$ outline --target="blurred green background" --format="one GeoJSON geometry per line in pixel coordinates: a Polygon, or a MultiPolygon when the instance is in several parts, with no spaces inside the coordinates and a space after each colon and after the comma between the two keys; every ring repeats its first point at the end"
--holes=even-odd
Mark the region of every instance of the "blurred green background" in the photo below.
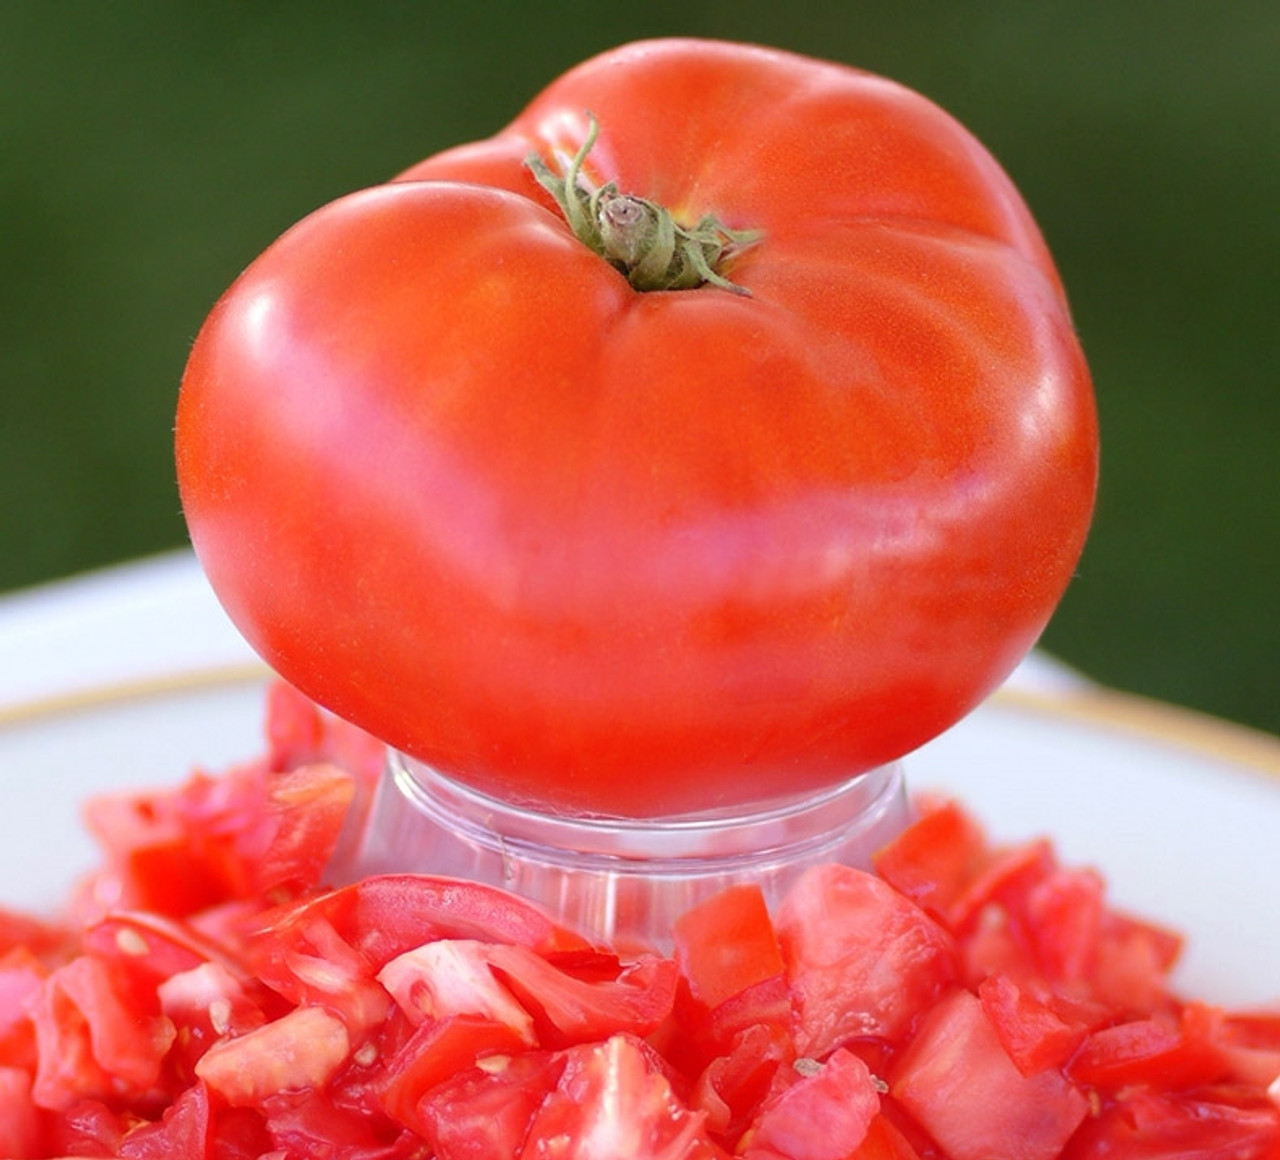
{"type": "Polygon", "coordinates": [[[0,591],[184,543],[171,459],[172,407],[189,343],[217,295],[275,235],[326,200],[389,176],[432,151],[495,131],[547,80],[585,56],[635,37],[684,33],[764,42],[867,67],[916,87],[962,119],[996,153],[1025,193],[1059,261],[1095,377],[1105,444],[1096,526],[1075,581],[1043,643],[1099,680],[1280,732],[1277,517],[1280,513],[1280,352],[1280,5],[1273,1],[1086,0],[962,3],[704,0],[700,3],[324,3],[317,0],[206,4],[173,0],[0,1],[0,591]]]}

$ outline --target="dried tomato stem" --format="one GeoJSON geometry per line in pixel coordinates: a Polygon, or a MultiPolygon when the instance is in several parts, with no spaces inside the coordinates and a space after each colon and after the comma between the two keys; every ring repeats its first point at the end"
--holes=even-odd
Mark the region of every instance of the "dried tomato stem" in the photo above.
{"type": "Polygon", "coordinates": [[[749,291],[720,274],[721,265],[763,237],[761,230],[731,230],[710,214],[691,227],[681,226],[666,208],[643,197],[621,194],[612,181],[593,191],[579,180],[583,164],[599,135],[599,123],[590,113],[588,135],[561,178],[535,153],[526,160],[539,183],[554,197],[576,237],[625,275],[634,288],[641,291],[691,289],[707,283],[749,297],[749,291]]]}

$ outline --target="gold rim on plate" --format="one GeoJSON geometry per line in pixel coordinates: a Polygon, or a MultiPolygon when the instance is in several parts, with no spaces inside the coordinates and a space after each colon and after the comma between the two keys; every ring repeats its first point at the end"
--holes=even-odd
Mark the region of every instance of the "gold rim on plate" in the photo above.
{"type": "MultiPolygon", "coordinates": [[[[995,692],[989,703],[1062,721],[1069,721],[1193,752],[1239,767],[1280,778],[1280,737],[1201,712],[1102,686],[1045,692],[1007,686],[995,692]]],[[[0,730],[62,715],[107,708],[111,705],[266,681],[272,673],[261,661],[186,671],[100,685],[0,706],[0,730]]]]}

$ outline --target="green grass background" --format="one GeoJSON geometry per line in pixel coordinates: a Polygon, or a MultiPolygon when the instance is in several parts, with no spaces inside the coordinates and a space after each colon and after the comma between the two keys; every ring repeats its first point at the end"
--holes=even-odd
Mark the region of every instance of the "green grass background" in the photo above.
{"type": "Polygon", "coordinates": [[[642,35],[693,34],[764,42],[867,67],[914,86],[957,115],[993,149],[1025,193],[1060,263],[1096,382],[1103,432],[1102,490],[1092,540],[1044,645],[1100,680],[1280,732],[1277,517],[1280,512],[1280,351],[1280,6],[1272,0],[1083,0],[962,3],[725,0],[582,3],[334,3],[288,0],[209,4],[166,0],[0,0],[0,591],[184,543],[171,459],[172,408],[188,346],[210,305],[243,266],[288,225],[332,197],[384,178],[434,150],[493,132],[551,77],[589,54],[642,35]]]}

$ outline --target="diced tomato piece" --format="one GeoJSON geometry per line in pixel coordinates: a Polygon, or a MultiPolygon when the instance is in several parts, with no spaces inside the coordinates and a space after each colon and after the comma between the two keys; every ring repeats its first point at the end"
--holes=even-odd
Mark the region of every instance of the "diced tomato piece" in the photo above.
{"type": "Polygon", "coordinates": [[[846,1160],[864,1141],[870,1123],[879,1111],[880,1097],[871,1073],[861,1059],[846,1050],[836,1049],[823,1064],[814,1064],[801,1078],[765,1102],[747,1138],[744,1160],[846,1160]]]}
{"type": "Polygon", "coordinates": [[[35,1031],[28,1008],[43,986],[49,971],[31,952],[18,946],[0,958],[0,1066],[15,1066],[31,1070],[36,1066],[35,1031]]]}
{"type": "Polygon", "coordinates": [[[893,1095],[946,1151],[951,1160],[1053,1160],[1089,1112],[1088,1098],[1057,1071],[1051,1069],[1023,1077],[1005,1051],[978,998],[968,991],[957,990],[944,997],[929,1013],[895,1067],[890,1088],[893,1095]]]}
{"type": "Polygon", "coordinates": [[[797,1009],[796,1043],[800,1054],[820,1058],[849,1038],[872,1037],[895,1040],[905,1038],[917,1018],[957,974],[955,946],[950,936],[918,907],[878,877],[846,866],[822,865],[805,872],[779,908],[777,927],[797,1009]]]}
{"type": "Polygon", "coordinates": [[[110,897],[112,906],[149,911],[180,917],[244,892],[244,883],[235,881],[235,870],[224,849],[212,850],[207,843],[198,857],[191,830],[166,802],[166,795],[113,794],[92,798],[84,807],[86,823],[106,851],[107,864],[99,874],[112,880],[111,888],[97,887],[98,896],[110,897]]]}
{"type": "Polygon", "coordinates": [[[785,976],[765,979],[729,998],[706,1014],[705,1025],[709,1041],[716,1045],[726,1045],[742,1030],[758,1025],[785,1030],[789,1039],[792,1019],[792,1003],[789,983],[785,976]]]}
{"type": "Polygon", "coordinates": [[[214,1143],[211,1160],[260,1160],[271,1155],[274,1145],[259,1111],[255,1109],[219,1106],[214,1127],[214,1143]]]}
{"type": "Polygon", "coordinates": [[[633,1037],[617,1034],[601,1043],[573,1047],[566,1052],[564,1069],[556,1088],[545,1100],[532,1120],[520,1160],[685,1160],[709,1160],[727,1156],[705,1134],[702,1114],[688,1110],[677,1098],[667,1078],[653,1066],[648,1055],[633,1037]]]}
{"type": "Polygon", "coordinates": [[[478,1017],[505,1024],[523,1045],[532,1046],[536,1042],[532,1018],[494,974],[490,961],[490,945],[473,940],[439,940],[407,952],[388,962],[378,974],[379,981],[392,996],[414,1026],[458,1015],[478,1017]]]}
{"type": "Polygon", "coordinates": [[[752,884],[730,887],[687,911],[674,924],[675,958],[694,998],[708,1009],[716,1007],[751,987],[784,975],[784,966],[776,934],[761,890],[752,884]]]}
{"type": "Polygon", "coordinates": [[[985,833],[973,818],[955,801],[947,800],[936,803],[923,811],[917,820],[878,852],[873,859],[876,872],[896,889],[940,921],[949,924],[953,907],[988,861],[988,845],[985,833]]]}
{"type": "Polygon", "coordinates": [[[162,1011],[175,1026],[177,1033],[168,1061],[179,1082],[189,1085],[194,1081],[196,1063],[210,1046],[222,1039],[236,1037],[263,1026],[267,1021],[266,1014],[241,981],[217,962],[205,962],[190,970],[174,974],[156,985],[162,1011]]]}
{"type": "Polygon", "coordinates": [[[201,1160],[210,1155],[212,1144],[212,1115],[207,1091],[201,1083],[188,1088],[167,1108],[159,1121],[138,1126],[125,1134],[120,1144],[118,1155],[125,1160],[201,1160]]]}
{"type": "Polygon", "coordinates": [[[980,1001],[1005,1050],[1023,1075],[1031,1075],[1051,1067],[1061,1067],[1084,1041],[1092,1024],[1079,1005],[1072,1005],[1043,988],[1035,988],[1029,984],[1021,986],[1005,975],[995,974],[983,980],[978,989],[980,1001]]]}
{"type": "MultiPolygon", "coordinates": [[[[944,1151],[907,1109],[890,1092],[882,1093],[880,1118],[888,1122],[899,1136],[913,1149],[921,1160],[949,1160],[944,1151]]],[[[892,1076],[892,1068],[887,1073],[892,1076]]]]}
{"type": "Polygon", "coordinates": [[[558,1083],[566,1061],[561,1053],[527,1052],[513,1057],[490,1057],[430,1090],[418,1104],[418,1118],[423,1136],[439,1160],[488,1160],[519,1156],[535,1113],[558,1083]]]}
{"type": "Polygon", "coordinates": [[[40,1116],[31,1098],[32,1076],[25,1068],[0,1066],[0,1156],[17,1160],[38,1155],[42,1136],[40,1116]]]}
{"type": "Polygon", "coordinates": [[[255,940],[249,950],[249,958],[262,980],[294,1004],[319,1004],[340,1015],[354,1040],[361,1040],[383,1022],[391,1005],[390,997],[373,976],[373,969],[367,959],[347,942],[322,915],[304,909],[302,920],[283,931],[255,940]]]}
{"type": "Polygon", "coordinates": [[[1093,995],[1117,1009],[1124,1018],[1151,1014],[1168,1004],[1168,977],[1182,949],[1182,938],[1165,928],[1108,910],[1102,917],[1097,952],[1088,982],[1093,995]]]}
{"type": "Polygon", "coordinates": [[[61,1115],[53,1119],[50,1125],[46,1144],[51,1156],[117,1157],[125,1133],[147,1121],[137,1116],[114,1111],[98,1099],[82,1099],[73,1102],[61,1115]]]}
{"type": "Polygon", "coordinates": [[[713,1060],[731,1053],[741,1033],[757,1029],[790,1045],[790,1054],[794,1058],[792,994],[789,981],[785,974],[764,979],[743,989],[709,1011],[691,996],[683,978],[678,981],[675,1006],[663,1026],[646,1036],[685,1074],[697,1075],[713,1060]]]}
{"type": "Polygon", "coordinates": [[[997,907],[1006,915],[1020,916],[1025,913],[1031,893],[1059,868],[1051,843],[1047,839],[1041,838],[1020,844],[994,849],[982,869],[953,904],[949,916],[949,928],[959,934],[969,933],[988,907],[997,907]]]}
{"type": "Polygon", "coordinates": [[[274,1021],[238,1037],[218,1041],[201,1058],[195,1067],[196,1075],[231,1105],[253,1107],[275,1093],[321,1088],[348,1058],[351,1044],[344,1021],[320,1007],[298,1007],[274,1021]]]}
{"type": "Polygon", "coordinates": [[[316,763],[273,773],[263,761],[239,766],[218,779],[198,771],[179,787],[155,792],[101,795],[85,806],[86,821],[107,852],[107,863],[93,892],[106,906],[152,911],[181,918],[224,901],[279,891],[289,894],[316,886],[333,852],[354,794],[353,775],[332,764],[316,763]]]}
{"type": "MultiPolygon", "coordinates": [[[[268,1142],[261,1152],[245,1155],[244,1160],[357,1160],[426,1160],[421,1137],[381,1117],[373,1118],[339,1107],[322,1093],[304,1091],[282,1093],[266,1098],[259,1112],[262,1130],[268,1142]]],[[[222,1139],[215,1160],[222,1160],[222,1139]]]]}
{"type": "Polygon", "coordinates": [[[508,1056],[529,1046],[507,1024],[477,1016],[456,1015],[420,1025],[408,1040],[385,1064],[383,1077],[380,1083],[379,1103],[385,1112],[400,1124],[420,1133],[424,1128],[418,1103],[437,1085],[471,1068],[487,1056],[508,1056]]]}
{"type": "Polygon", "coordinates": [[[173,1024],[159,1012],[156,998],[130,987],[119,971],[91,956],[82,956],[59,968],[46,980],[32,1005],[39,1058],[32,1095],[38,1106],[62,1110],[82,1098],[130,1098],[147,1093],[158,1083],[162,1062],[176,1034],[173,1024]]]}
{"type": "Polygon", "coordinates": [[[1155,1084],[1167,1090],[1178,1090],[1211,1083],[1227,1074],[1228,1058],[1217,1042],[1222,1013],[1203,1004],[1193,1003],[1184,1007],[1180,1019],[1153,1017],[1102,1028],[1091,1033],[1068,1066],[1067,1072],[1077,1083],[1114,1090],[1134,1085],[1155,1084]]]}
{"type": "Polygon", "coordinates": [[[1234,1044],[1262,1049],[1280,1050],[1280,1007],[1272,1011],[1236,1011],[1226,1014],[1223,1023],[1223,1031],[1228,1041],[1234,1044]]]}
{"type": "Polygon", "coordinates": [[[86,928],[83,935],[83,949],[99,958],[116,962],[130,974],[152,985],[176,973],[192,969],[214,959],[232,974],[244,975],[243,967],[226,953],[222,945],[203,936],[182,920],[143,911],[112,911],[86,928]]]}
{"type": "Polygon", "coordinates": [[[272,681],[267,691],[265,731],[268,748],[266,762],[271,770],[284,771],[317,763],[332,763],[354,775],[359,784],[372,786],[383,771],[386,755],[386,745],[357,727],[323,710],[284,680],[272,681]]]}
{"type": "Polygon", "coordinates": [[[1236,1012],[1225,1015],[1219,1030],[1219,1045],[1227,1058],[1232,1077],[1263,1090],[1270,1089],[1271,1096],[1280,1107],[1280,1010],[1273,1012],[1236,1012]]]}
{"type": "Polygon", "coordinates": [[[1280,1051],[1225,1044],[1222,1049],[1227,1065],[1226,1075],[1231,1079],[1267,1092],[1272,1100],[1280,1107],[1280,1051]]]}
{"type": "Polygon", "coordinates": [[[287,945],[319,917],[329,923],[343,940],[361,954],[375,972],[398,955],[443,937],[522,945],[542,955],[592,949],[584,939],[553,922],[540,907],[496,887],[465,880],[422,874],[377,875],[301,902],[289,904],[263,916],[259,939],[269,946],[287,945]]]}
{"type": "Polygon", "coordinates": [[[0,959],[14,949],[21,949],[43,961],[66,958],[75,944],[77,932],[60,923],[27,914],[0,906],[0,959]]]}
{"type": "Polygon", "coordinates": [[[960,939],[961,978],[971,989],[976,989],[984,978],[1000,975],[1019,981],[1038,979],[1038,969],[1026,940],[1012,926],[1008,915],[1000,905],[993,904],[985,908],[970,931],[960,939]]]}
{"type": "Polygon", "coordinates": [[[883,1114],[877,1114],[870,1122],[864,1140],[847,1160],[921,1160],[920,1155],[905,1135],[883,1114]]]}
{"type": "Polygon", "coordinates": [[[778,1024],[758,1023],[743,1028],[735,1037],[727,1054],[711,1060],[698,1077],[689,1099],[690,1106],[706,1113],[708,1130],[718,1137],[736,1141],[746,1128],[761,1103],[771,1090],[779,1068],[792,1066],[796,1058],[794,1045],[788,1032],[778,1024]]]}
{"type": "Polygon", "coordinates": [[[1093,871],[1058,869],[1034,887],[1029,896],[1023,918],[1038,964],[1050,980],[1066,983],[1079,983],[1087,978],[1096,960],[1103,914],[1101,878],[1093,871]]]}
{"type": "Polygon", "coordinates": [[[656,1029],[673,1009],[679,970],[673,960],[644,955],[621,970],[616,979],[585,982],[563,971],[523,946],[495,945],[489,948],[488,957],[518,1001],[532,1014],[542,1045],[556,1047],[602,1039],[618,1032],[644,1036],[656,1029]]]}
{"type": "Polygon", "coordinates": [[[1017,912],[1021,910],[1030,891],[1057,868],[1050,842],[1042,839],[1007,848],[991,847],[980,825],[955,801],[944,800],[927,804],[918,821],[876,854],[874,862],[877,873],[957,935],[969,932],[984,909],[993,904],[1017,912]]]}
{"type": "Polygon", "coordinates": [[[95,1059],[87,1020],[63,989],[52,981],[43,986],[31,1009],[36,1028],[37,1069],[31,1097],[39,1107],[63,1112],[79,1101],[108,1096],[112,1092],[111,1076],[95,1059]]]}
{"type": "Polygon", "coordinates": [[[298,767],[269,779],[267,787],[266,816],[273,824],[257,838],[261,845],[257,850],[246,843],[242,850],[251,867],[252,891],[263,895],[283,888],[292,891],[318,885],[333,854],[356,790],[352,775],[334,764],[320,763],[298,767]]]}
{"type": "Polygon", "coordinates": [[[1280,1157],[1280,1108],[1256,1100],[1243,1105],[1202,1096],[1162,1092],[1141,1087],[1105,1107],[1099,1116],[1088,1120],[1063,1154],[1064,1160],[1268,1160],[1280,1157]]]}

